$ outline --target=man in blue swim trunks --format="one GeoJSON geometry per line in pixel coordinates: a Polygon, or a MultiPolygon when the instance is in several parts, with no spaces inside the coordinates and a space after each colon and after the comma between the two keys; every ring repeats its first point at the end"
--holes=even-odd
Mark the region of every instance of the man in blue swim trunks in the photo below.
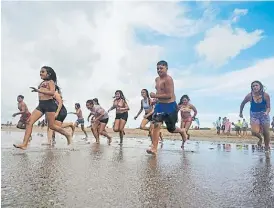
{"type": "Polygon", "coordinates": [[[159,61],[157,64],[157,72],[159,76],[155,79],[156,85],[156,93],[151,92],[150,94],[151,98],[156,98],[158,101],[155,106],[153,117],[153,123],[154,127],[152,131],[152,145],[151,149],[147,150],[147,153],[152,154],[156,154],[159,140],[160,129],[162,122],[165,122],[167,129],[170,133],[179,133],[183,139],[182,147],[187,138],[186,130],[176,127],[176,124],[178,120],[178,115],[176,99],[174,92],[174,83],[172,77],[167,74],[168,67],[168,63],[165,61],[159,61]]]}

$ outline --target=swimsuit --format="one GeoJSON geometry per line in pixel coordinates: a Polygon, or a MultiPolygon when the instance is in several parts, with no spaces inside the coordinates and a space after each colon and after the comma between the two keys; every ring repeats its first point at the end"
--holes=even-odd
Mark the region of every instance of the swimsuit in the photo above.
{"type": "Polygon", "coordinates": [[[184,106],[183,104],[180,109],[181,112],[185,113],[189,113],[189,115],[183,118],[182,117],[182,122],[192,122],[191,110],[192,110],[189,105],[184,106]]]}
{"type": "MultiPolygon", "coordinates": [[[[142,101],[143,109],[146,111],[150,110],[151,108],[152,110],[152,107],[149,103],[149,99],[146,100],[146,103],[144,98],[142,101]]],[[[150,116],[146,118],[148,121],[152,121],[152,113],[150,116]]],[[[149,112],[146,112],[145,115],[149,114],[149,112]]]]}
{"type": "MultiPolygon", "coordinates": [[[[116,113],[115,121],[116,120],[117,120],[121,119],[125,121],[127,121],[128,117],[128,112],[125,112],[121,113],[116,113]]],[[[118,107],[125,107],[125,103],[124,102],[122,106],[120,106],[118,105],[119,103],[119,101],[118,101],[117,106],[118,107]]]]}
{"type": "MultiPolygon", "coordinates": [[[[62,105],[61,111],[60,109],[58,116],[54,119],[61,122],[63,122],[67,116],[67,111],[64,105],[62,105]]],[[[55,102],[56,106],[57,104],[57,109],[58,107],[58,103],[56,99],[55,102]]]]}
{"type": "Polygon", "coordinates": [[[250,110],[250,123],[252,124],[263,125],[270,124],[270,117],[269,115],[265,115],[266,109],[266,101],[264,97],[264,92],[262,95],[262,101],[260,103],[256,103],[253,98],[253,95],[250,96],[252,96],[250,110]]]}

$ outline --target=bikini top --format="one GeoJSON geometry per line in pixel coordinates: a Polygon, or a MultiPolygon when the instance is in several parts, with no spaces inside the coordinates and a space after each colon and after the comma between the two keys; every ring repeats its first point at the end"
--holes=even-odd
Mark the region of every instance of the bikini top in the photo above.
{"type": "Polygon", "coordinates": [[[255,102],[252,94],[251,95],[252,99],[251,97],[251,102],[250,111],[253,112],[265,112],[267,107],[266,105],[266,101],[264,97],[264,93],[262,93],[262,101],[259,103],[257,103],[255,102]]]}
{"type": "Polygon", "coordinates": [[[43,88],[49,89],[49,82],[47,80],[43,80],[45,81],[42,81],[38,87],[38,89],[43,88]]]}
{"type": "Polygon", "coordinates": [[[191,109],[190,105],[182,105],[180,109],[180,111],[185,113],[188,112],[190,113],[192,109],[191,109]]]}
{"type": "Polygon", "coordinates": [[[143,108],[144,110],[148,110],[152,108],[152,107],[149,103],[149,99],[145,99],[147,100],[143,99],[142,102],[143,108]]]}

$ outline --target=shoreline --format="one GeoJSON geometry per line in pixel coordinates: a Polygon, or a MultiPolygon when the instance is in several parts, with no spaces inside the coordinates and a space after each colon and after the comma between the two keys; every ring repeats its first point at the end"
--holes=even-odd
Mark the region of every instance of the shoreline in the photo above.
{"type": "MultiPolygon", "coordinates": [[[[216,130],[192,130],[192,129],[188,131],[190,135],[190,141],[200,141],[217,142],[232,143],[236,143],[247,144],[245,143],[253,144],[257,144],[258,140],[256,137],[251,136],[251,132],[249,131],[246,133],[248,134],[247,138],[239,137],[235,135],[235,131],[231,131],[231,136],[222,135],[218,135],[216,134],[216,130]]],[[[141,130],[139,129],[135,129],[125,128],[125,138],[147,138],[149,139],[148,135],[148,131],[141,130]]],[[[161,131],[163,135],[163,139],[166,140],[181,140],[181,137],[177,134],[173,134],[169,133],[166,129],[161,129],[161,131]]],[[[14,126],[9,127],[5,126],[1,126],[1,131],[22,132],[24,132],[24,130],[19,129],[14,126]]],[[[34,126],[33,131],[33,133],[46,133],[47,128],[46,126],[42,128],[37,126],[34,126]]],[[[119,135],[119,134],[115,132],[110,128],[106,128],[106,131],[111,135],[109,136],[115,137],[119,135]]],[[[83,134],[81,128],[77,127],[76,126],[75,133],[76,135],[83,134]]],[[[85,129],[88,134],[89,138],[93,138],[92,132],[91,132],[90,128],[85,128],[85,129]]],[[[271,137],[271,144],[274,144],[274,140],[273,133],[270,133],[271,137]]],[[[66,128],[69,129],[71,128],[66,128]]]]}

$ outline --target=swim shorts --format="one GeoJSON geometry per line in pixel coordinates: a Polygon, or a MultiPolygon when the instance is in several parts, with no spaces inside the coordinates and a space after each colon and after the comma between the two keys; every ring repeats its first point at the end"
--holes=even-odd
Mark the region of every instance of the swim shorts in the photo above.
{"type": "Polygon", "coordinates": [[[170,132],[174,132],[176,128],[176,124],[178,120],[177,103],[175,102],[171,102],[173,103],[157,103],[155,106],[153,117],[153,122],[165,122],[167,129],[170,132]]]}
{"type": "Polygon", "coordinates": [[[24,124],[26,124],[26,123],[30,117],[31,115],[31,113],[27,112],[29,113],[23,113],[20,118],[19,121],[20,122],[24,124]]]}
{"type": "Polygon", "coordinates": [[[120,119],[127,121],[128,117],[128,112],[123,112],[125,113],[117,113],[115,119],[115,120],[120,119]]]}
{"type": "Polygon", "coordinates": [[[36,109],[37,110],[41,112],[43,114],[45,114],[47,112],[56,112],[57,108],[57,106],[53,99],[48,99],[50,100],[39,100],[39,104],[36,109]]]}
{"type": "Polygon", "coordinates": [[[107,124],[109,119],[110,118],[106,118],[101,120],[100,119],[100,123],[102,123],[107,124]]]}
{"type": "Polygon", "coordinates": [[[254,124],[260,125],[264,125],[266,124],[270,125],[270,117],[269,115],[265,115],[265,112],[252,112],[251,110],[250,115],[250,121],[251,125],[254,124]]]}
{"type": "Polygon", "coordinates": [[[55,120],[62,122],[64,121],[67,116],[67,111],[64,105],[63,105],[58,115],[55,120]]]}
{"type": "Polygon", "coordinates": [[[84,126],[84,119],[83,118],[81,119],[77,119],[76,122],[78,125],[81,124],[79,125],[84,126]]]}

